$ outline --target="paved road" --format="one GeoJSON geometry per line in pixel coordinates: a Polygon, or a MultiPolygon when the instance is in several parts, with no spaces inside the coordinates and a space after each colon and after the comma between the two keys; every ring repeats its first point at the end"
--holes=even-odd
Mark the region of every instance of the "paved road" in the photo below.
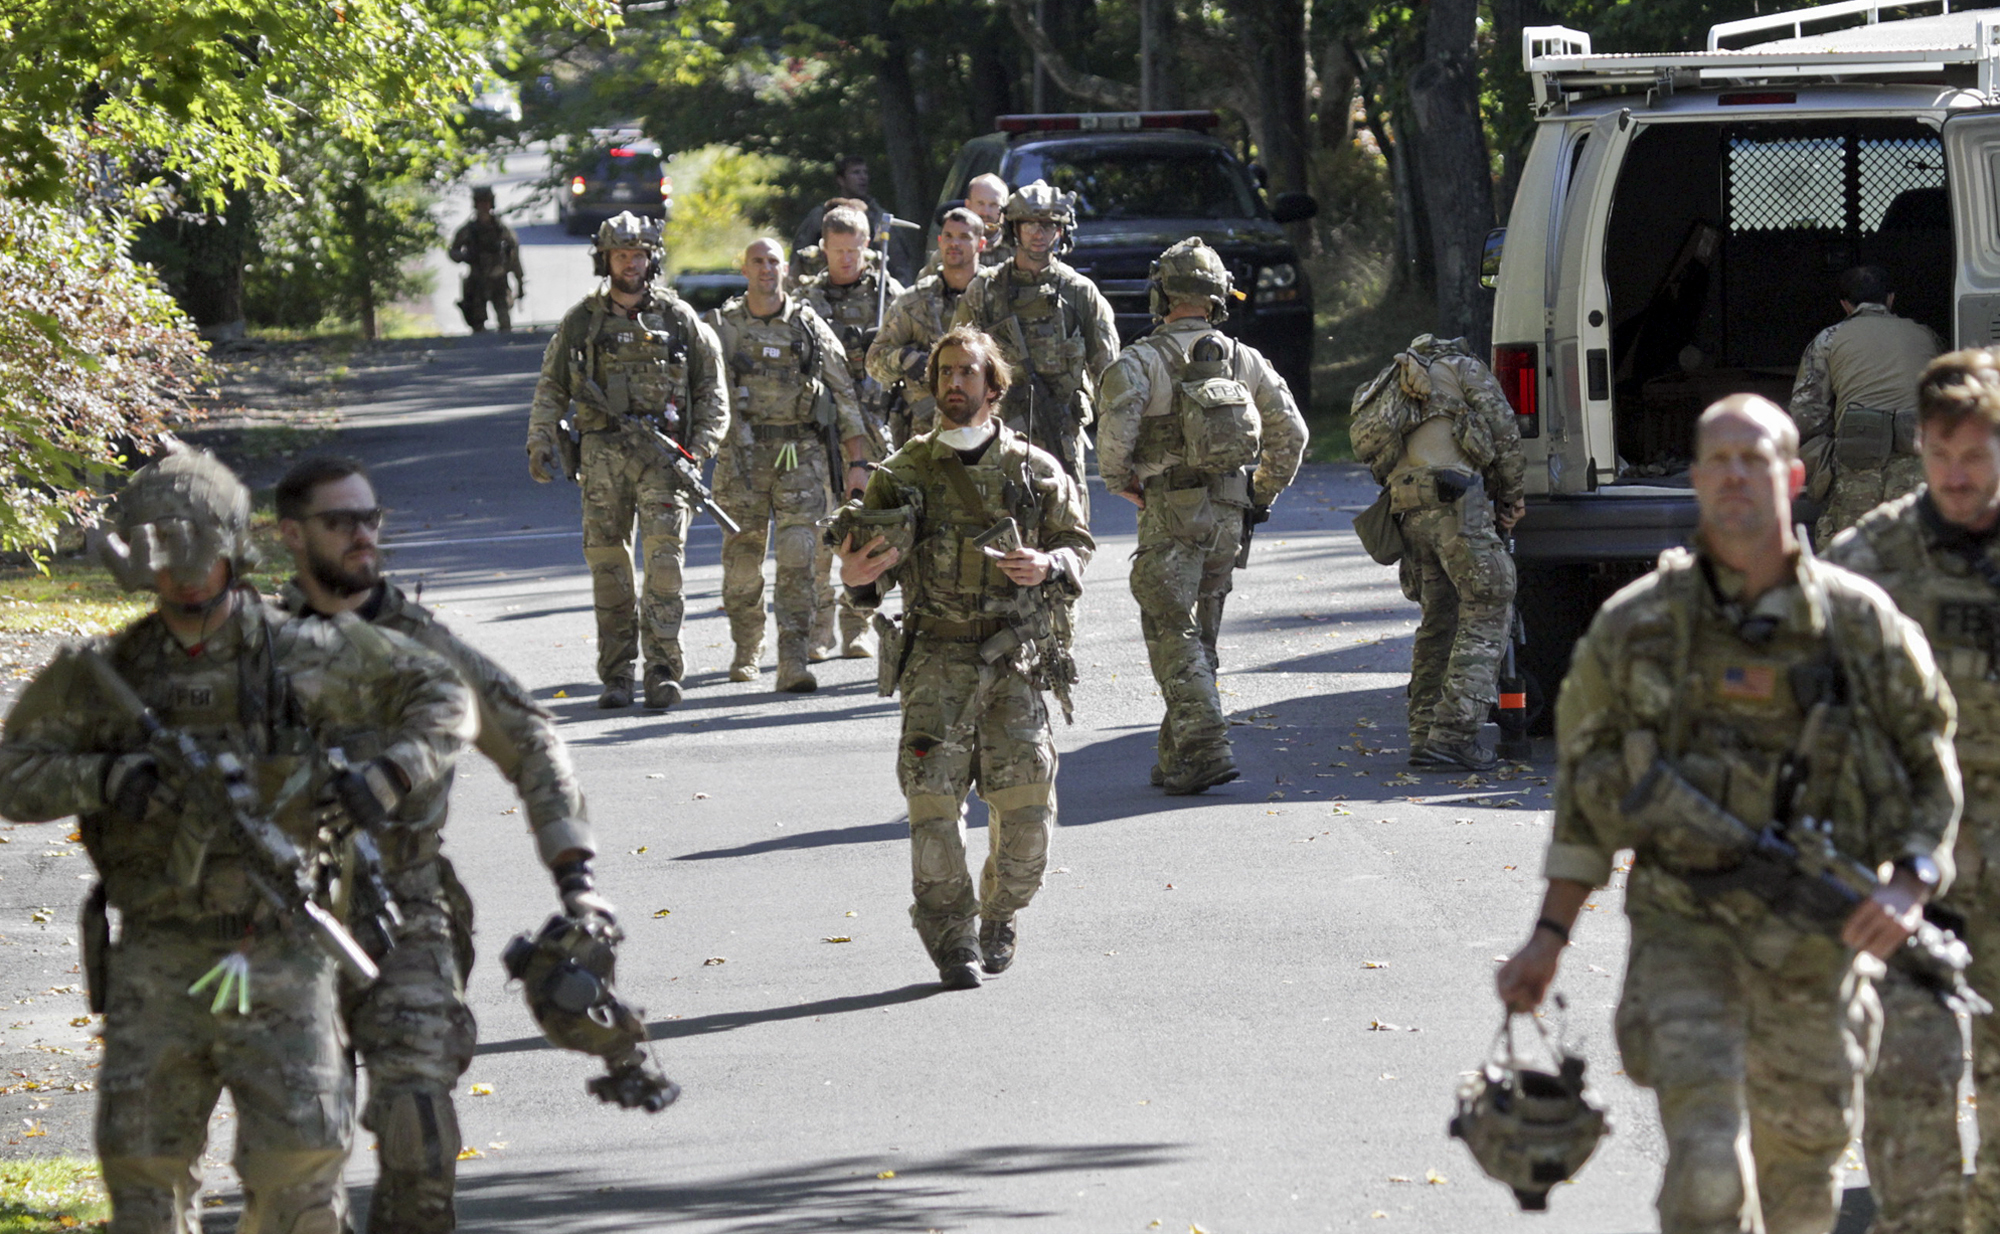
{"type": "MultiPolygon", "coordinates": [[[[539,182],[548,170],[549,158],[537,147],[475,169],[440,200],[435,214],[447,240],[472,214],[469,193],[473,184],[490,184],[495,188],[496,208],[519,236],[526,290],[513,312],[515,327],[555,324],[566,310],[594,288],[587,237],[569,236],[558,223],[553,200],[535,200],[539,182]]],[[[433,288],[425,305],[439,335],[466,336],[470,333],[457,306],[464,266],[449,262],[442,247],[425,256],[425,266],[433,275],[433,288]]]]}
{"type": "MultiPolygon", "coordinates": [[[[394,569],[458,630],[519,673],[562,719],[600,831],[603,880],[632,936],[620,963],[625,993],[645,1005],[661,1059],[687,1095],[659,1117],[606,1109],[582,1091],[593,1064],[544,1044],[496,961],[507,936],[536,925],[555,904],[508,790],[476,755],[464,765],[447,844],[481,911],[474,996],[484,1039],[467,1080],[493,1089],[460,1102],[467,1141],[484,1155],[461,1165],[468,1230],[902,1231],[1528,1231],[1613,1234],[1650,1230],[1661,1148],[1649,1101],[1620,1077],[1609,1031],[1625,935],[1615,890],[1586,912],[1560,988],[1616,1132],[1547,1216],[1525,1217],[1443,1132],[1455,1084],[1484,1057],[1498,1020],[1491,974],[1532,918],[1547,827],[1546,762],[1505,782],[1403,776],[1401,702],[1414,611],[1351,537],[1351,516],[1371,494],[1356,470],[1314,466],[1278,509],[1231,601],[1221,647],[1244,780],[1194,799],[1167,799],[1145,785],[1158,709],[1125,580],[1134,535],[1130,507],[1096,492],[1099,543],[1080,617],[1077,724],[1059,730],[1061,815],[1047,888],[1025,915],[1017,967],[974,993],[940,994],[907,920],[907,827],[892,775],[896,706],[874,694],[872,661],[826,665],[815,696],[729,683],[715,526],[699,521],[690,548],[690,694],[672,712],[598,712],[575,488],[526,482],[520,449],[539,340],[453,342],[361,378],[340,445],[368,459],[393,516],[394,569]]],[[[85,866],[53,829],[0,832],[0,976],[24,996],[0,1041],[0,1066],[81,1066],[80,996],[39,991],[75,983],[69,939],[85,866]]],[[[6,1152],[87,1147],[88,1095],[0,1094],[0,1127],[33,1118],[48,1134],[6,1152]]],[[[365,1201],[373,1162],[359,1155],[350,1176],[365,1201]]],[[[211,1179],[233,1212],[232,1181],[218,1163],[211,1179]]],[[[226,1119],[211,1160],[227,1156],[226,1119]]]]}

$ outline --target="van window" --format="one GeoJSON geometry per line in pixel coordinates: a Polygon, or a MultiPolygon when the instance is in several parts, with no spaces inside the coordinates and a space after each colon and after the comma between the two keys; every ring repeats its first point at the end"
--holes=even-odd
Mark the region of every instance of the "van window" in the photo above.
{"type": "Polygon", "coordinates": [[[1836,277],[1850,265],[1879,264],[1888,269],[1898,292],[1895,310],[1949,337],[1952,246],[1941,148],[1937,134],[1914,119],[1643,124],[1634,136],[1615,185],[1603,262],[1611,315],[1614,424],[1621,480],[1653,482],[1683,473],[1691,456],[1693,420],[1716,397],[1738,391],[1761,393],[1785,405],[1803,348],[1818,331],[1840,319],[1836,277]]]}

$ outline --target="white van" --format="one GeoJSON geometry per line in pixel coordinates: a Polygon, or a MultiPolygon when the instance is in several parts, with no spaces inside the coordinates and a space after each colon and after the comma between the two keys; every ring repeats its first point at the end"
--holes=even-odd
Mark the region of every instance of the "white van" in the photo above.
{"type": "Polygon", "coordinates": [[[1506,228],[1488,237],[1488,280],[1496,289],[1493,366],[1519,417],[1528,459],[1529,516],[1516,529],[1527,668],[1552,697],[1573,643],[1603,597],[1649,568],[1660,550],[1686,541],[1696,519],[1687,477],[1695,417],[1713,399],[1735,390],[1762,393],[1785,405],[1804,346],[1841,316],[1834,279],[1857,263],[1886,266],[1898,291],[1894,308],[1959,346],[1988,345],[2000,332],[2000,87],[2000,8],[1951,12],[1951,0],[1849,1],[1714,26],[1705,52],[1596,55],[1588,34],[1561,27],[1529,27],[1522,50],[1539,109],[1538,128],[1506,228]],[[1881,22],[1882,12],[1935,14],[1881,22]]]}

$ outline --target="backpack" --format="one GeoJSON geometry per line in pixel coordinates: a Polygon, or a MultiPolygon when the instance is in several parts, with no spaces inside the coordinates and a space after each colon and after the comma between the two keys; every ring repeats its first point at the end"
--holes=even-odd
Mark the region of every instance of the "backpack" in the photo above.
{"type": "Polygon", "coordinates": [[[1174,416],[1181,427],[1183,463],[1196,472],[1221,474],[1237,471],[1258,462],[1261,444],[1261,419],[1245,386],[1231,375],[1218,335],[1211,333],[1193,343],[1174,390],[1174,416]]]}
{"type": "Polygon", "coordinates": [[[1385,483],[1402,456],[1405,440],[1429,415],[1425,403],[1406,392],[1405,367],[1414,367],[1424,386],[1428,386],[1427,366],[1408,351],[1399,355],[1368,382],[1356,389],[1350,412],[1349,434],[1354,457],[1368,466],[1378,483],[1385,483]]]}

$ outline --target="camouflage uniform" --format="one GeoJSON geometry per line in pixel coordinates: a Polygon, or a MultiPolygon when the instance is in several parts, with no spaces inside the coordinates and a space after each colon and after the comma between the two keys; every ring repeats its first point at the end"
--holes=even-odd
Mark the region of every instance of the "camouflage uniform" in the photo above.
{"type": "MultiPolygon", "coordinates": [[[[342,1170],[351,1141],[352,1082],[337,1000],[335,967],[319,947],[281,926],[246,876],[246,856],[226,827],[215,835],[192,891],[179,892],[167,872],[182,827],[212,827],[217,820],[186,818],[156,795],[138,825],[113,813],[103,788],[115,759],[147,747],[138,725],[105,698],[80,658],[64,653],[39,674],[17,702],[0,743],[0,813],[23,822],[80,814],[84,841],[124,926],[108,956],[104,1059],[98,1082],[97,1143],[117,1234],[198,1229],[196,1201],[209,1114],[222,1086],[230,1089],[239,1119],[236,1161],[247,1196],[241,1230],[299,1234],[333,1234],[347,1227],[342,1170]],[[250,1014],[213,1014],[188,988],[233,949],[246,954],[254,979],[250,1014]]],[[[293,623],[243,590],[237,610],[190,656],[155,614],[110,638],[103,653],[167,726],[181,728],[211,751],[233,750],[244,760],[268,816],[308,851],[324,845],[310,792],[290,792],[294,771],[310,771],[326,747],[390,761],[412,786],[404,808],[419,811],[443,796],[457,748],[471,726],[467,694],[448,666],[406,640],[347,618],[325,623],[293,623]]]]}
{"type": "Polygon", "coordinates": [[[828,512],[839,459],[828,459],[828,428],[817,418],[832,415],[832,435],[841,442],[866,433],[839,337],[802,300],[786,295],[781,311],[769,318],[754,317],[740,295],[710,314],[730,377],[731,409],[727,443],[715,469],[716,501],[743,529],[723,539],[723,593],[735,647],[733,674],[754,673],[764,646],[763,561],[775,522],[776,584],[773,607],[779,638],[780,687],[789,673],[803,672],[826,571],[814,572],[819,558],[815,522],[828,512]]]}
{"type": "MultiPolygon", "coordinates": [[[[369,1216],[370,1230],[415,1234],[455,1229],[453,1198],[456,1159],[461,1147],[452,1090],[473,1056],[477,1026],[464,994],[472,963],[473,906],[441,848],[449,800],[440,794],[427,815],[383,837],[383,875],[406,921],[393,950],[377,958],[383,976],[369,989],[348,991],[344,1015],[356,1050],[369,1070],[369,1099],[360,1123],[375,1133],[380,1169],[369,1216]]],[[[464,642],[389,582],[355,616],[401,635],[446,661],[470,690],[477,723],[476,745],[514,786],[526,807],[527,824],[545,866],[566,854],[595,855],[587,813],[567,751],[554,729],[553,718],[512,675],[464,642]]],[[[284,589],[283,606],[295,615],[314,616],[303,592],[293,582],[284,589]]]]}
{"type": "MultiPolygon", "coordinates": [[[[919,233],[889,226],[889,211],[871,196],[865,200],[871,243],[880,244],[884,232],[888,233],[890,274],[900,281],[908,281],[921,256],[913,251],[919,233]]],[[[822,238],[825,202],[813,206],[795,232],[792,248],[794,255],[802,255],[806,249],[817,251],[822,238]]],[[[799,279],[816,272],[810,261],[800,264],[796,257],[791,268],[792,276],[799,279]]],[[[817,269],[824,269],[824,258],[820,257],[817,269]]]]}
{"type": "MultiPolygon", "coordinates": [[[[880,463],[892,449],[889,422],[890,389],[869,374],[865,360],[878,329],[878,304],[886,318],[886,303],[902,296],[904,289],[892,277],[887,282],[886,301],[881,298],[879,272],[867,268],[856,282],[836,286],[824,272],[802,282],[798,296],[832,328],[844,347],[848,373],[865,427],[866,461],[880,463]]],[[[834,561],[832,548],[821,542],[816,553],[815,578],[822,584],[812,642],[814,658],[823,658],[834,651],[836,610],[841,653],[853,657],[868,654],[863,640],[868,620],[849,605],[844,595],[836,595],[831,579],[834,561]]]]}
{"type": "Polygon", "coordinates": [[[936,424],[936,400],[925,384],[925,368],[932,347],[949,327],[962,292],[947,285],[939,273],[928,273],[891,303],[879,332],[868,348],[866,358],[867,372],[885,389],[902,388],[903,414],[890,420],[892,442],[898,448],[913,437],[929,432],[936,424]]]}
{"type": "Polygon", "coordinates": [[[1545,867],[1547,877],[1602,887],[1618,849],[1635,850],[1626,896],[1632,948],[1615,1027],[1627,1075],[1656,1093],[1668,1154],[1658,1205],[1663,1234],[1731,1234],[1748,1229],[1823,1234],[1836,1221],[1838,1162],[1852,1134],[1854,1078],[1866,1059],[1851,1016],[1874,997],[1847,950],[1831,935],[1802,932],[1741,889],[1699,898],[1681,874],[1731,866],[1739,853],[1718,850],[1672,816],[1641,831],[1623,802],[1658,759],[1740,820],[1759,826],[1775,816],[1779,764],[1797,749],[1813,695],[1830,706],[1809,761],[1799,814],[1830,821],[1838,848],[1870,864],[1910,856],[1930,857],[1949,876],[1960,784],[1951,746],[1953,703],[1920,634],[1871,583],[1800,553],[1792,578],[1746,605],[1742,578],[1713,558],[1677,549],[1663,554],[1657,570],[1607,601],[1578,645],[1557,705],[1558,761],[1555,825],[1545,867]]]}
{"type": "MultiPolygon", "coordinates": [[[[1965,920],[1973,961],[1968,983],[1989,997],[2000,988],[2000,677],[2000,585],[2000,545],[1944,523],[1922,489],[1875,509],[1833,543],[1828,557],[1882,585],[1906,615],[1923,627],[1957,704],[1956,754],[1965,780],[1964,809],[1954,855],[1958,876],[1947,905],[1965,920]]],[[[1877,1067],[1868,1082],[1865,1142],[1880,1234],[1926,1231],[1981,1231],[2000,1227],[2000,1098],[2000,1026],[1991,1015],[1971,1018],[1974,1069],[1979,1093],[1980,1144],[1969,1221],[1957,1128],[1958,1086],[1963,1071],[1962,1042],[1956,1016],[1898,972],[1880,985],[1885,1019],[1877,1067]]]]}
{"type": "MultiPolygon", "coordinates": [[[[822,245],[816,243],[794,250],[788,263],[785,279],[786,290],[795,293],[809,280],[823,276],[828,265],[822,245]]],[[[870,274],[882,268],[883,260],[879,249],[871,247],[863,249],[863,270],[870,274]]]]}
{"type": "Polygon", "coordinates": [[[1083,492],[1085,431],[1089,427],[1097,378],[1116,358],[1119,348],[1114,312],[1094,284],[1058,258],[1039,274],[1029,274],[1013,262],[981,270],[961,296],[951,324],[976,326],[994,338],[1016,375],[999,410],[1007,425],[1056,457],[1083,492]]]}
{"type": "Polygon", "coordinates": [[[511,274],[517,281],[523,277],[518,240],[512,228],[494,216],[482,222],[475,216],[454,232],[448,254],[449,260],[471,266],[462,281],[462,296],[459,306],[468,326],[476,332],[484,329],[488,303],[492,307],[497,327],[502,332],[510,331],[513,294],[508,279],[511,274]]]}
{"type": "Polygon", "coordinates": [[[1082,570],[1094,548],[1073,486],[1054,460],[1002,426],[972,462],[928,433],[904,445],[872,478],[864,500],[871,510],[912,506],[918,511],[914,550],[875,583],[849,592],[858,606],[872,611],[890,586],[903,587],[902,726],[897,777],[907,800],[912,839],[913,923],[934,962],[975,943],[975,917],[1007,924],[1041,886],[1056,809],[1054,785],[1057,763],[1047,705],[1027,646],[988,661],[981,644],[1019,625],[1042,604],[1071,601],[1081,593],[1082,570]],[[1049,552],[1055,560],[1048,580],[1032,591],[1014,585],[971,539],[1009,515],[1018,521],[1022,544],[1049,552]],[[975,787],[988,806],[990,850],[976,897],[965,854],[964,807],[967,791],[975,787]]]}
{"type": "Polygon", "coordinates": [[[571,402],[577,403],[576,425],[582,434],[579,480],[582,489],[584,555],[591,572],[598,642],[597,670],[603,682],[630,685],[635,654],[678,683],[687,669],[680,635],[684,616],[682,572],[690,507],[662,460],[664,449],[647,424],[660,426],[699,461],[715,453],[727,426],[720,357],[714,336],[686,303],[663,285],[656,285],[630,318],[602,290],[587,297],[567,314],[547,348],[530,415],[530,447],[544,433],[551,441],[571,402]],[[645,550],[644,598],[635,605],[632,540],[635,518],[645,550]]]}
{"type": "Polygon", "coordinates": [[[1915,447],[1915,391],[1925,365],[1941,350],[1930,328],[1893,314],[1881,304],[1863,303],[1844,320],[1816,334],[1802,356],[1789,405],[1809,468],[1809,493],[1827,503],[1814,531],[1822,546],[1879,503],[1909,493],[1922,481],[1923,469],[1915,447]]]}
{"type": "Polygon", "coordinates": [[[1422,618],[1414,640],[1408,708],[1409,739],[1413,756],[1433,744],[1459,747],[1473,742],[1497,697],[1497,673],[1508,633],[1516,574],[1494,519],[1495,509],[1510,507],[1524,495],[1524,458],[1511,406],[1485,366],[1466,352],[1460,340],[1439,341],[1427,335],[1417,339],[1397,363],[1424,372],[1430,391],[1421,420],[1385,476],[1406,546],[1402,565],[1405,591],[1422,606],[1422,618]],[[1463,496],[1446,500],[1439,479],[1468,486],[1463,496]]]}
{"type": "Polygon", "coordinates": [[[1223,598],[1229,592],[1249,506],[1268,508],[1295,477],[1307,442],[1306,424],[1283,379],[1255,349],[1224,341],[1231,376],[1247,389],[1261,425],[1259,462],[1253,475],[1196,473],[1184,466],[1175,392],[1195,342],[1216,332],[1207,320],[1185,318],[1165,323],[1129,347],[1103,375],[1098,396],[1097,460],[1108,492],[1140,489],[1147,500],[1138,518],[1138,543],[1130,578],[1153,671],[1166,707],[1158,742],[1158,765],[1165,781],[1173,781],[1184,761],[1229,755],[1228,727],[1216,685],[1216,641],[1223,598]]]}

